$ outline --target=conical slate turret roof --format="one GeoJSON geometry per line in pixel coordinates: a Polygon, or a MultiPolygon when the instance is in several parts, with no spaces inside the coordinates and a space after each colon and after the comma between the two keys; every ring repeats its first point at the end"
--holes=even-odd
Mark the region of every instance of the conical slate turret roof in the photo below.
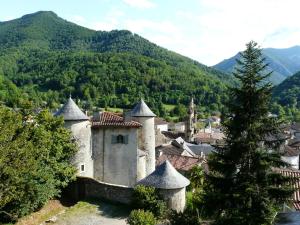
{"type": "Polygon", "coordinates": [[[55,116],[63,116],[65,121],[70,121],[85,120],[89,120],[89,117],[83,113],[80,109],[72,99],[71,96],[68,100],[60,110],[56,113],[55,112],[55,116]]]}
{"type": "Polygon", "coordinates": [[[176,189],[185,187],[189,185],[190,181],[178,172],[177,171],[171,164],[167,159],[166,161],[156,168],[156,170],[145,178],[137,183],[143,185],[148,186],[152,186],[156,188],[163,189],[176,189]]]}
{"type": "Polygon", "coordinates": [[[142,99],[141,100],[134,108],[131,113],[131,116],[134,117],[156,117],[156,116],[150,109],[142,99]]]}

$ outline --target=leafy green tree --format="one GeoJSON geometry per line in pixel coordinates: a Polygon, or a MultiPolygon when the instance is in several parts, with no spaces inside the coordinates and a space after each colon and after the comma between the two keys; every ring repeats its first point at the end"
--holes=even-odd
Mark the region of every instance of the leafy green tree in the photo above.
{"type": "Polygon", "coordinates": [[[186,106],[182,104],[178,104],[178,106],[177,104],[173,111],[175,115],[178,115],[180,119],[185,119],[187,115],[187,108],[186,106]]]}
{"type": "Polygon", "coordinates": [[[44,205],[50,199],[56,196],[59,196],[61,188],[65,187],[69,182],[75,178],[75,168],[69,164],[70,157],[73,157],[77,149],[76,144],[71,141],[71,133],[63,127],[63,120],[60,118],[54,118],[50,112],[43,111],[37,115],[30,114],[28,110],[24,110],[22,114],[2,106],[0,106],[0,127],[1,131],[0,140],[0,223],[6,221],[15,221],[19,217],[23,216],[31,212],[44,205]]]}
{"type": "Polygon", "coordinates": [[[241,59],[237,61],[238,66],[234,75],[239,81],[239,86],[230,89],[230,102],[228,102],[228,113],[223,117],[225,118],[223,124],[226,136],[226,145],[211,156],[208,162],[210,172],[207,177],[207,185],[205,198],[208,210],[214,213],[215,220],[214,224],[223,225],[264,225],[273,224],[276,213],[284,202],[289,200],[293,191],[289,184],[290,179],[273,170],[273,168],[284,166],[276,147],[280,141],[267,141],[266,136],[278,134],[279,130],[278,128],[279,124],[276,118],[268,117],[270,96],[272,86],[265,80],[271,73],[263,73],[266,66],[261,56],[261,51],[255,42],[251,41],[246,46],[246,50],[241,53],[241,59]]]}
{"type": "Polygon", "coordinates": [[[192,167],[190,171],[188,171],[188,175],[187,176],[189,179],[191,183],[191,185],[190,185],[192,189],[197,190],[202,189],[204,184],[204,172],[201,166],[197,165],[193,167],[192,167]]]}

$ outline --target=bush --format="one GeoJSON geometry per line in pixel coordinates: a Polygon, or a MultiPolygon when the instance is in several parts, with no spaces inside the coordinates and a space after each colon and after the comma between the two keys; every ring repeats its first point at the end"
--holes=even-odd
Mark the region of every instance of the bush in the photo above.
{"type": "Polygon", "coordinates": [[[126,222],[130,225],[154,225],[156,224],[156,220],[152,212],[141,210],[132,210],[126,222]]]}
{"type": "Polygon", "coordinates": [[[162,200],[157,191],[154,187],[148,187],[141,185],[139,185],[135,187],[134,191],[132,204],[133,208],[138,209],[142,209],[147,210],[151,212],[158,218],[162,219],[166,217],[167,215],[167,208],[166,203],[162,200]]]}
{"type": "Polygon", "coordinates": [[[183,212],[177,212],[172,210],[171,214],[170,212],[169,220],[171,225],[199,225],[200,223],[200,221],[196,213],[192,212],[188,210],[186,210],[183,212]]]}

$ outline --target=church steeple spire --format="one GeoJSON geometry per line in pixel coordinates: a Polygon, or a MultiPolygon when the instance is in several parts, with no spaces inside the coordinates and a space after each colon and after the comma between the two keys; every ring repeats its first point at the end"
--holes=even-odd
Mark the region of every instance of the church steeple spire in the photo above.
{"type": "Polygon", "coordinates": [[[194,99],[192,96],[189,106],[189,111],[188,109],[189,114],[193,114],[194,112],[194,107],[195,109],[194,103],[194,99]]]}
{"type": "Polygon", "coordinates": [[[194,98],[192,97],[189,105],[187,121],[186,122],[186,141],[192,142],[193,140],[194,142],[195,125],[197,118],[195,110],[194,98]]]}

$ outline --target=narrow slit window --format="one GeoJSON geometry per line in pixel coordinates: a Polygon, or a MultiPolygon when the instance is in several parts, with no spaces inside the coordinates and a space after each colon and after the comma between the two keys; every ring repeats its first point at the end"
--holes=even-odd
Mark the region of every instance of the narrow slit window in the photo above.
{"type": "Polygon", "coordinates": [[[85,170],[85,166],[86,165],[82,164],[80,166],[80,172],[84,172],[85,170]]]}

